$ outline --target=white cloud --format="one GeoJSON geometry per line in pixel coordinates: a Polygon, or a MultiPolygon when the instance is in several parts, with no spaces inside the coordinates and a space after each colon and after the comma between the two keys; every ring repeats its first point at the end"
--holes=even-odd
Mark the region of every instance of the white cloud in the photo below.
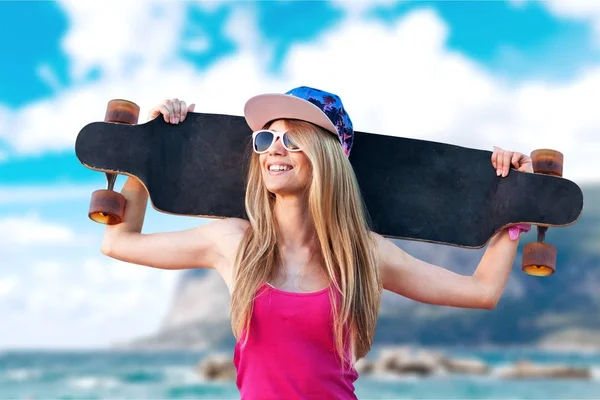
{"type": "Polygon", "coordinates": [[[418,11],[410,14],[390,29],[378,24],[357,24],[347,25],[322,37],[318,44],[297,46],[284,65],[289,77],[310,76],[313,84],[341,94],[357,129],[444,142],[491,150],[493,145],[528,153],[537,148],[546,147],[555,148],[565,153],[565,176],[580,180],[599,180],[600,163],[590,166],[596,152],[600,150],[600,141],[590,133],[600,128],[600,119],[592,107],[594,93],[600,89],[600,69],[591,70],[574,81],[558,84],[530,81],[510,87],[487,73],[463,55],[445,49],[447,28],[433,11],[418,11]],[[335,74],[323,73],[323,65],[337,65],[336,61],[354,53],[361,55],[335,69],[335,74]]]}
{"type": "Polygon", "coordinates": [[[20,246],[35,246],[46,245],[46,246],[59,244],[64,245],[74,245],[77,240],[75,233],[70,227],[44,221],[37,215],[32,214],[33,215],[0,217],[0,243],[7,247],[15,245],[20,246]]]}
{"type": "MultiPolygon", "coordinates": [[[[10,115],[14,111],[4,104],[0,103],[0,141],[3,137],[10,128],[10,122],[15,118],[10,115]]],[[[3,162],[8,159],[8,153],[4,149],[0,150],[3,154],[1,158],[0,157],[0,162],[3,162]]]]}
{"type": "Polygon", "coordinates": [[[378,6],[390,6],[396,3],[398,3],[405,0],[337,0],[332,0],[331,3],[333,5],[344,10],[347,14],[349,18],[359,18],[364,15],[365,12],[378,6]]]}
{"type": "Polygon", "coordinates": [[[59,280],[60,276],[62,272],[62,263],[55,261],[39,261],[34,264],[31,271],[34,277],[43,280],[59,280]]]}
{"type": "Polygon", "coordinates": [[[225,25],[224,30],[225,35],[235,43],[240,48],[247,52],[260,52],[262,56],[266,56],[272,49],[268,41],[262,39],[260,33],[256,28],[256,9],[248,7],[238,7],[233,10],[231,15],[225,25]]]}
{"type": "Polygon", "coordinates": [[[52,89],[55,91],[61,90],[62,86],[56,74],[48,64],[42,64],[37,68],[37,73],[40,79],[44,82],[52,89]]]}
{"type": "Polygon", "coordinates": [[[548,0],[541,2],[549,11],[555,15],[560,17],[590,22],[593,26],[596,36],[597,34],[596,41],[600,45],[600,2],[591,0],[548,0]]]}
{"type": "Polygon", "coordinates": [[[87,199],[91,199],[91,193],[99,188],[95,186],[87,185],[49,185],[45,186],[41,185],[17,186],[0,186],[0,206],[15,205],[17,204],[22,205],[33,203],[39,204],[41,198],[45,203],[58,202],[68,200],[87,199]]]}
{"type": "Polygon", "coordinates": [[[12,291],[16,288],[19,282],[19,281],[18,277],[14,276],[10,276],[6,277],[0,278],[0,299],[4,296],[10,295],[12,291]]]}
{"type": "Polygon", "coordinates": [[[201,53],[209,49],[210,43],[208,39],[204,37],[199,37],[201,38],[195,38],[190,40],[186,40],[184,44],[183,43],[183,48],[188,51],[201,53]]]}
{"type": "Polygon", "coordinates": [[[68,347],[97,346],[139,335],[145,335],[155,330],[171,302],[173,289],[180,272],[154,269],[102,257],[84,259],[80,262],[52,260],[39,261],[23,267],[21,272],[28,285],[21,285],[16,276],[0,277],[0,297],[10,295],[12,302],[0,302],[0,313],[3,317],[3,323],[12,327],[10,331],[0,331],[0,347],[68,347]],[[32,323],[53,333],[48,336],[23,334],[32,323]],[[21,304],[18,309],[9,304],[21,304]]]}
{"type": "Polygon", "coordinates": [[[97,65],[109,72],[99,82],[77,85],[60,93],[56,98],[36,102],[14,112],[13,122],[0,129],[0,134],[15,151],[23,153],[38,152],[71,147],[77,132],[88,122],[102,119],[107,101],[113,98],[126,98],[141,104],[143,121],[149,107],[166,98],[175,96],[197,104],[197,111],[241,114],[246,98],[261,92],[284,91],[298,85],[316,86],[340,94],[350,112],[357,129],[451,143],[490,150],[495,145],[528,153],[539,147],[555,148],[565,153],[565,176],[578,180],[597,180],[600,165],[592,165],[600,148],[600,142],[591,133],[600,129],[600,122],[593,107],[592,95],[600,90],[600,69],[591,69],[571,81],[559,83],[528,81],[511,86],[489,74],[463,55],[445,48],[449,29],[433,10],[414,11],[392,26],[351,19],[333,28],[314,43],[295,46],[285,61],[281,76],[270,76],[265,70],[265,56],[270,50],[260,42],[254,14],[245,7],[233,13],[226,32],[241,45],[241,51],[235,55],[222,59],[201,73],[177,57],[173,48],[176,44],[182,19],[180,11],[171,10],[159,18],[146,9],[139,18],[131,16],[141,10],[131,5],[119,12],[120,17],[107,23],[102,14],[76,3],[66,3],[74,25],[68,36],[70,58],[77,62],[77,72],[97,65]],[[110,35],[121,35],[114,52],[102,47],[96,48],[91,37],[102,37],[104,23],[110,25],[110,35]],[[156,32],[158,27],[165,32],[166,37],[154,42],[141,32],[156,32]],[[124,65],[131,53],[144,61],[124,65]],[[96,20],[88,26],[84,23],[93,15],[96,20]]]}
{"type": "Polygon", "coordinates": [[[146,280],[151,276],[152,272],[149,268],[141,268],[138,266],[117,261],[108,262],[105,260],[91,259],[93,260],[86,260],[83,265],[83,269],[88,280],[99,284],[103,284],[107,282],[122,282],[128,284],[132,282],[138,282],[146,280]]]}
{"type": "Polygon", "coordinates": [[[145,1],[146,0],[112,2],[116,7],[111,7],[109,2],[94,3],[75,0],[65,0],[60,3],[71,24],[70,28],[62,43],[64,49],[73,64],[72,78],[81,79],[94,68],[98,68],[101,74],[107,77],[122,76],[124,72],[130,74],[134,73],[141,64],[159,65],[166,62],[175,55],[178,49],[185,9],[185,2],[145,1]]]}
{"type": "Polygon", "coordinates": [[[224,4],[225,4],[230,0],[198,0],[194,1],[190,1],[190,3],[192,3],[196,6],[206,11],[212,12],[224,4]]]}

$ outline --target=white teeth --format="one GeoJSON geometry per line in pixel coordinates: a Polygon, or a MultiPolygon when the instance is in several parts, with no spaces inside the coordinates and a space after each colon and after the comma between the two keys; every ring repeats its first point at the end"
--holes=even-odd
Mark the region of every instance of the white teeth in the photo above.
{"type": "Polygon", "coordinates": [[[292,168],[288,166],[278,165],[271,165],[269,168],[269,170],[274,171],[286,171],[291,169],[292,168]]]}

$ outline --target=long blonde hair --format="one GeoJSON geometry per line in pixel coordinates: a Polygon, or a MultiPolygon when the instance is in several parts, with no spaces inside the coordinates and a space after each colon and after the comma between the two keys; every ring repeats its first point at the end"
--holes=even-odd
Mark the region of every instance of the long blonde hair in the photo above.
{"type": "MultiPolygon", "coordinates": [[[[353,169],[336,136],[325,130],[308,122],[285,119],[291,138],[302,148],[312,167],[311,180],[306,192],[309,210],[315,229],[322,256],[321,262],[332,286],[341,296],[339,303],[335,301],[334,293],[330,290],[330,298],[333,304],[334,332],[335,344],[339,357],[351,365],[358,359],[364,357],[371,348],[379,311],[382,287],[377,265],[374,241],[370,234],[370,224],[353,169]],[[349,345],[350,355],[346,355],[345,345],[349,345]]],[[[238,250],[233,275],[233,287],[231,303],[231,319],[233,335],[239,340],[243,333],[249,334],[253,302],[256,292],[264,282],[275,276],[277,266],[282,262],[277,244],[278,234],[277,222],[273,214],[275,195],[269,192],[263,182],[258,154],[252,154],[246,187],[245,206],[251,228],[247,230],[238,250]]]]}

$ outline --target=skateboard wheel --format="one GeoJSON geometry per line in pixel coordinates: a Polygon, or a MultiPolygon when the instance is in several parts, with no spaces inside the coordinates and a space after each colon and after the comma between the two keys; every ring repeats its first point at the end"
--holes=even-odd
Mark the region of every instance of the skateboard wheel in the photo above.
{"type": "Polygon", "coordinates": [[[121,223],[124,215],[126,201],[124,196],[120,193],[110,190],[97,190],[92,193],[92,195],[88,217],[92,220],[99,223],[109,225],[115,225],[121,223]]]}
{"type": "Polygon", "coordinates": [[[534,172],[544,174],[562,177],[563,169],[563,154],[558,151],[547,149],[539,149],[532,152],[531,156],[534,172]]]}
{"type": "Polygon", "coordinates": [[[133,125],[138,123],[140,108],[137,104],[126,100],[118,99],[114,99],[108,102],[107,108],[105,116],[105,122],[111,122],[118,123],[129,124],[133,125]]]}
{"type": "Polygon", "coordinates": [[[533,242],[525,245],[523,250],[522,263],[522,270],[529,275],[538,276],[547,276],[551,275],[555,272],[556,268],[557,251],[555,247],[544,242],[533,242]]]}

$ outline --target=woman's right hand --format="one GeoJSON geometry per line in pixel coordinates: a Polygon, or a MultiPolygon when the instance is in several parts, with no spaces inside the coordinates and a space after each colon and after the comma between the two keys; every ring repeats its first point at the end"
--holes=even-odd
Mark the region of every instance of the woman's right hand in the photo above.
{"type": "Polygon", "coordinates": [[[188,107],[184,101],[175,98],[171,99],[167,99],[162,102],[150,110],[148,114],[148,120],[152,120],[162,114],[166,123],[178,124],[179,122],[183,122],[186,117],[188,112],[193,112],[196,104],[192,104],[188,107]]]}

